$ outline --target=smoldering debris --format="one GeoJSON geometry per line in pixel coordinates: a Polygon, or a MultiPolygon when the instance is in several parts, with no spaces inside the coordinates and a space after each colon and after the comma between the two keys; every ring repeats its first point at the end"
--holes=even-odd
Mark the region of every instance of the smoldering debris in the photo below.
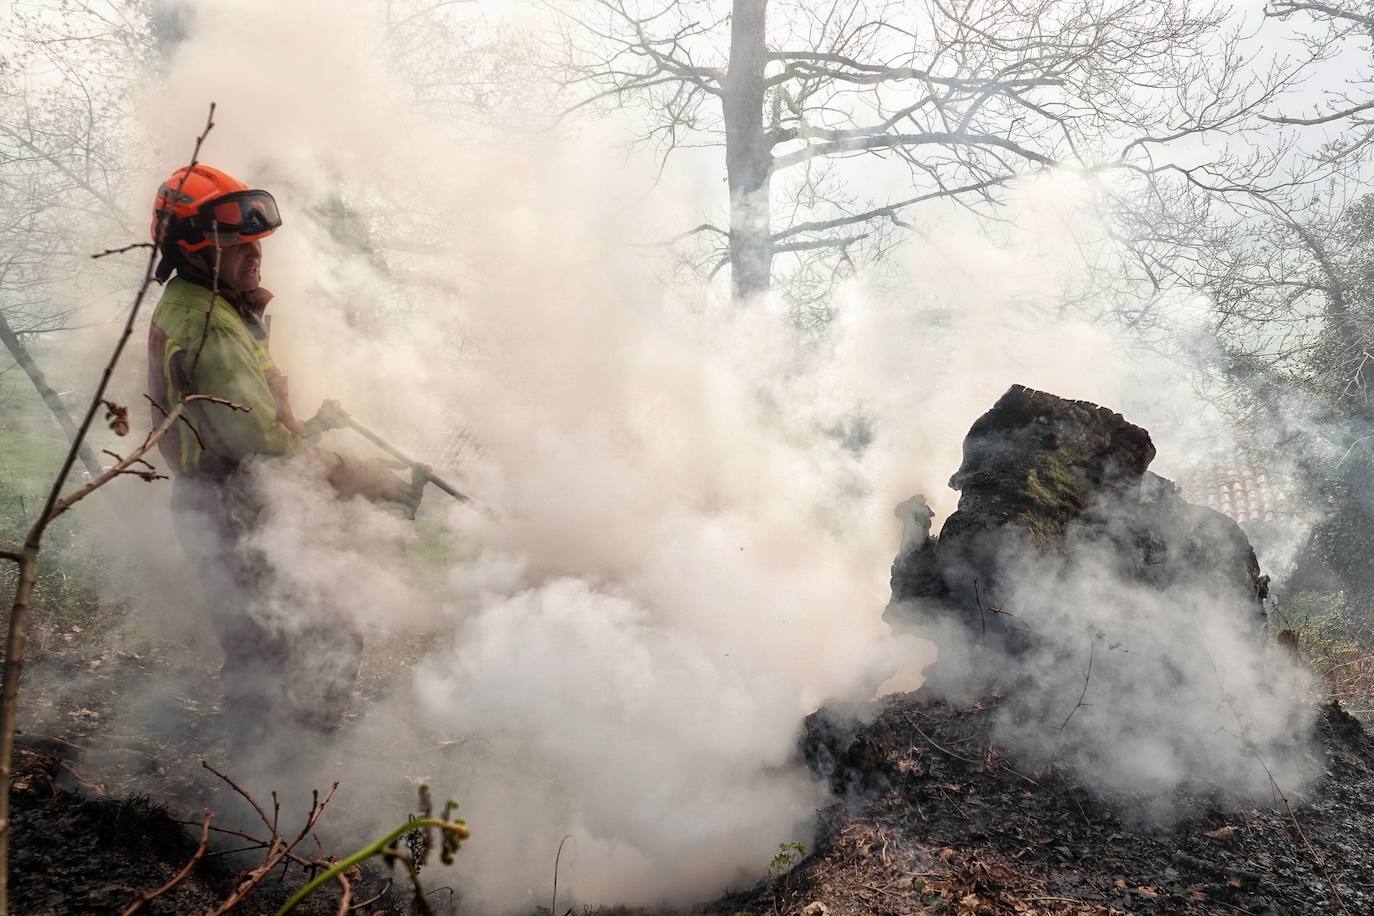
{"type": "Polygon", "coordinates": [[[839,801],[823,814],[817,850],[786,877],[725,901],[719,912],[771,907],[788,912],[1015,912],[1058,913],[1364,912],[1374,904],[1368,848],[1374,832],[1374,744],[1361,725],[1335,703],[1312,706],[1306,675],[1266,641],[1264,602],[1267,582],[1242,531],[1225,515],[1184,502],[1171,482],[1148,472],[1155,449],[1148,432],[1105,408],[1014,385],[971,429],[952,485],[962,490],[958,509],[933,536],[934,513],[920,496],[897,507],[904,524],[886,617],[897,628],[915,627],[936,639],[940,655],[922,689],[867,703],[831,703],[807,719],[798,750],[839,801]]]}
{"type": "Polygon", "coordinates": [[[1031,770],[1003,753],[999,726],[1009,698],[992,696],[960,705],[903,693],[866,706],[868,724],[836,730],[834,717],[818,714],[807,721],[806,740],[813,762],[849,804],[830,807],[814,854],[782,881],[730,899],[713,912],[805,912],[804,907],[818,901],[834,916],[865,913],[1036,913],[1046,916],[1091,914],[1364,913],[1374,908],[1374,743],[1355,720],[1333,703],[1318,709],[1314,743],[1321,761],[1321,776],[1305,793],[1236,806],[1220,805],[1212,794],[1172,793],[1179,819],[1169,825],[1149,824],[1155,805],[1142,791],[1107,793],[1082,769],[1031,770]]]}
{"type": "Polygon", "coordinates": [[[971,429],[964,443],[964,460],[950,485],[961,491],[959,506],[936,537],[930,536],[931,514],[921,499],[904,504],[909,533],[894,564],[888,621],[934,635],[941,658],[927,673],[931,692],[957,698],[1003,689],[1008,696],[997,717],[996,739],[1030,765],[1071,764],[1086,782],[1104,790],[1134,792],[1159,800],[1151,816],[1167,819],[1177,815],[1167,797],[1182,786],[1247,799],[1272,798],[1274,782],[1292,790],[1306,786],[1316,768],[1305,747],[1313,716],[1303,701],[1307,677],[1267,650],[1263,602],[1268,586],[1242,529],[1221,513],[1185,502],[1171,482],[1147,470],[1156,451],[1147,431],[1103,408],[1014,385],[971,429]]]}

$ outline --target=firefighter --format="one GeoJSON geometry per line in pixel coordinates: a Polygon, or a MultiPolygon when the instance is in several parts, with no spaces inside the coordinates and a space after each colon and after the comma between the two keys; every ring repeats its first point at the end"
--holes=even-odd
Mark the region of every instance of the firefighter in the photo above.
{"type": "Polygon", "coordinates": [[[188,402],[181,422],[159,442],[164,459],[174,473],[173,508],[179,537],[193,562],[188,577],[200,586],[224,657],[221,677],[226,721],[234,744],[258,744],[274,725],[285,724],[325,735],[337,728],[355,680],[362,649],[362,637],[353,621],[330,617],[301,596],[283,596],[274,585],[271,562],[254,543],[253,534],[268,508],[252,484],[253,463],[269,456],[296,456],[324,477],[341,496],[395,501],[415,508],[413,487],[380,464],[351,462],[311,445],[290,406],[285,378],[270,357],[264,312],[273,295],[261,284],[262,241],[282,224],[274,198],[210,166],[199,164],[175,171],[157,191],[152,224],[153,239],[162,253],[155,277],[166,285],[148,330],[148,378],[155,423],[187,394],[206,394],[249,408],[244,411],[205,401],[188,402]]]}

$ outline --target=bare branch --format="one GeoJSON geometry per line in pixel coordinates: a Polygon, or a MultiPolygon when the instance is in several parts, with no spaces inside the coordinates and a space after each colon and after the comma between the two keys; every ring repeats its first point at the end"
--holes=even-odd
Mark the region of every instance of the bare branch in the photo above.
{"type": "Polygon", "coordinates": [[[188,404],[198,401],[221,405],[236,411],[247,412],[249,408],[224,399],[207,395],[189,395],[182,398],[166,415],[160,425],[150,432],[139,448],[67,496],[59,500],[49,511],[49,522],[68,510],[76,503],[116,477],[130,473],[149,479],[144,472],[130,470],[137,464],[147,464],[144,457],[161,439],[171,427],[177,423],[188,404]]]}
{"type": "Polygon", "coordinates": [[[1054,160],[1004,137],[946,132],[932,132],[917,134],[884,134],[873,136],[863,136],[810,145],[795,152],[773,157],[772,170],[776,172],[821,156],[831,156],[850,152],[898,147],[908,148],[923,146],[988,147],[1003,149],[1034,163],[1047,166],[1057,164],[1054,160]]]}
{"type": "MultiPolygon", "coordinates": [[[[143,280],[136,295],[121,335],[103,372],[87,411],[77,430],[77,434],[49,493],[42,512],[30,532],[26,543],[36,547],[53,514],[60,492],[75,461],[81,444],[104,398],[104,394],[117,363],[131,335],[141,306],[151,285],[156,261],[156,249],[148,259],[143,280]]],[[[213,129],[215,104],[211,102],[205,126],[196,139],[187,173],[183,175],[182,184],[198,160],[200,148],[209,132],[213,129]]],[[[168,214],[164,211],[163,218],[164,225],[168,214]]],[[[6,836],[1,830],[0,837],[6,836]]]]}
{"type": "MultiPolygon", "coordinates": [[[[11,834],[10,807],[10,789],[13,770],[13,745],[19,683],[22,670],[32,594],[36,576],[37,558],[44,532],[56,516],[60,493],[81,450],[96,413],[103,406],[106,389],[134,327],[140,307],[152,283],[156,257],[155,249],[148,259],[142,279],[124,327],[92,397],[87,411],[74,436],[42,510],[30,529],[23,546],[19,580],[10,617],[0,698],[0,914],[9,913],[9,851],[11,834]]],[[[204,131],[196,139],[191,161],[193,166],[204,140],[213,126],[214,106],[212,102],[204,131]]],[[[98,486],[94,481],[63,502],[63,510],[98,486]]],[[[134,457],[140,460],[151,441],[134,457]]],[[[175,421],[164,421],[163,432],[175,421]]]]}
{"type": "Polygon", "coordinates": [[[1309,118],[1302,118],[1279,116],[1267,116],[1261,115],[1262,120],[1272,123],[1291,125],[1319,125],[1345,119],[1369,110],[1374,109],[1374,100],[1326,115],[1309,118]]]}
{"type": "Polygon", "coordinates": [[[106,257],[119,254],[138,249],[148,249],[156,247],[152,242],[139,242],[130,244],[116,248],[109,248],[93,254],[90,256],[92,260],[100,259],[106,257]]]}
{"type": "Polygon", "coordinates": [[[944,189],[910,198],[854,214],[826,220],[797,223],[773,236],[775,243],[797,234],[829,230],[881,218],[896,219],[901,210],[932,200],[972,193],[981,193],[993,188],[1002,186],[1021,176],[1004,175],[996,178],[961,187],[944,189]]]}
{"type": "Polygon", "coordinates": [[[120,916],[132,916],[148,903],[167,893],[188,876],[191,870],[204,855],[208,847],[209,836],[213,814],[207,811],[203,822],[201,836],[196,849],[184,867],[165,884],[155,890],[142,892],[124,911],[120,916]]]}

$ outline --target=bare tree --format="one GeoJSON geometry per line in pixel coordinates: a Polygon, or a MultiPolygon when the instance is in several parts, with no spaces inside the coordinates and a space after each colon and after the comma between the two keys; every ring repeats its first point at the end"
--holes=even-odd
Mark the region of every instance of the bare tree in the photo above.
{"type": "Polygon", "coordinates": [[[410,91],[413,108],[459,124],[470,121],[474,113],[499,111],[503,106],[508,87],[519,78],[514,69],[522,57],[514,35],[503,31],[489,19],[479,0],[377,0],[377,15],[383,53],[390,68],[410,91]]]}
{"type": "Polygon", "coordinates": [[[1293,24],[1298,31],[1299,38],[1321,59],[1355,58],[1358,62],[1338,88],[1328,88],[1309,115],[1267,115],[1266,120],[1281,125],[1333,128],[1340,133],[1326,144],[1321,155],[1332,161],[1347,160],[1359,157],[1374,144],[1374,69],[1369,65],[1374,37],[1374,7],[1361,0],[1276,0],[1264,10],[1267,17],[1293,24]]]}
{"type": "Polygon", "coordinates": [[[1135,180],[1184,182],[1225,173],[1224,151],[1212,162],[1179,167],[1171,150],[1199,135],[1222,137],[1250,124],[1283,83],[1283,73],[1249,73],[1236,30],[1226,28],[1227,9],[1175,0],[925,0],[921,1],[735,0],[588,0],[574,9],[561,7],[565,23],[560,49],[567,71],[568,110],[613,103],[642,110],[647,126],[639,138],[667,155],[688,145],[723,145],[730,202],[728,224],[704,223],[689,235],[711,241],[710,272],[730,266],[734,295],[740,302],[763,291],[785,270],[781,258],[815,273],[819,253],[839,272],[885,251],[913,208],[942,198],[993,218],[1013,181],[1059,168],[1114,184],[1116,200],[1127,199],[1120,183],[1135,180]]]}
{"type": "MultiPolygon", "coordinates": [[[[90,271],[89,251],[96,239],[121,238],[137,233],[120,201],[127,176],[130,90],[155,48],[155,31],[144,4],[91,0],[66,4],[57,12],[13,5],[0,48],[0,341],[28,377],[70,440],[77,425],[28,347],[35,338],[72,329],[83,307],[72,280],[90,271]]],[[[80,456],[89,471],[98,475],[101,466],[84,447],[80,456]]]]}

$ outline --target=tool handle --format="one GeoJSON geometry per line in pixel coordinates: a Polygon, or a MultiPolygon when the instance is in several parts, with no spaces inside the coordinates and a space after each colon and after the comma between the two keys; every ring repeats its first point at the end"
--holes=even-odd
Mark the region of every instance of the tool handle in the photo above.
{"type": "Polygon", "coordinates": [[[418,465],[416,469],[422,469],[421,472],[426,479],[435,486],[452,497],[462,502],[472,502],[471,498],[432,473],[426,465],[418,465]]]}
{"type": "Polygon", "coordinates": [[[316,417],[311,421],[320,431],[347,426],[411,469],[413,478],[429,482],[452,497],[462,502],[472,502],[471,498],[435,474],[428,465],[415,461],[361,424],[340,406],[339,401],[327,400],[322,405],[316,417]]]}

